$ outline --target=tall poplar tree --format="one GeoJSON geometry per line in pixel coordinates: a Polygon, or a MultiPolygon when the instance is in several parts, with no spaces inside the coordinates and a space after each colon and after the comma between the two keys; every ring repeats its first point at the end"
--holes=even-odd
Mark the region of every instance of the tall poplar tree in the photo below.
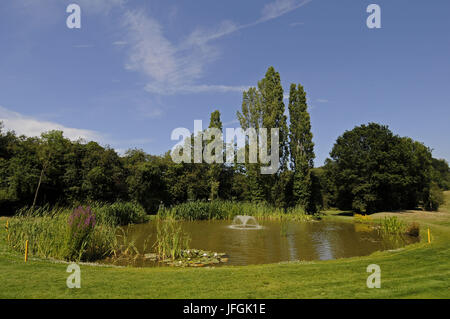
{"type": "Polygon", "coordinates": [[[258,82],[258,88],[261,95],[261,102],[262,126],[268,129],[268,149],[271,150],[270,128],[279,128],[279,146],[280,166],[279,171],[283,171],[287,169],[287,165],[289,156],[288,143],[288,134],[287,119],[285,114],[285,106],[283,101],[284,97],[283,90],[279,73],[271,66],[268,69],[264,78],[258,82]]]}
{"type": "Polygon", "coordinates": [[[287,119],[285,113],[284,96],[279,73],[271,66],[267,71],[264,78],[258,84],[258,88],[260,92],[261,96],[262,122],[264,128],[268,129],[268,146],[269,154],[272,154],[271,143],[271,128],[279,128],[279,167],[276,174],[270,175],[262,175],[262,180],[267,198],[273,203],[282,206],[287,204],[283,201],[278,200],[285,197],[280,194],[285,191],[280,182],[281,174],[286,171],[289,157],[287,119]]]}
{"type": "Polygon", "coordinates": [[[291,84],[290,89],[289,104],[290,126],[290,139],[289,144],[291,159],[291,167],[294,172],[293,191],[294,200],[299,204],[303,206],[307,212],[312,213],[316,211],[314,200],[312,176],[311,175],[315,157],[314,150],[314,144],[312,141],[313,136],[311,130],[310,116],[307,109],[307,104],[306,93],[301,85],[291,84]]]}
{"type": "MultiPolygon", "coordinates": [[[[212,163],[209,167],[208,173],[210,190],[210,200],[217,199],[219,196],[220,192],[219,192],[222,167],[223,164],[219,163],[212,163]]],[[[220,116],[220,111],[216,110],[211,113],[210,120],[209,128],[216,128],[220,130],[223,135],[223,127],[220,116]]],[[[213,137],[218,138],[217,135],[213,137]]]]}
{"type": "MultiPolygon", "coordinates": [[[[241,126],[244,131],[249,128],[253,128],[257,131],[262,125],[261,94],[254,86],[247,91],[243,91],[242,113],[237,111],[237,116],[241,126]]],[[[247,184],[249,196],[249,199],[256,202],[265,200],[265,195],[261,179],[259,157],[257,163],[248,163],[248,156],[246,156],[246,161],[245,166],[247,178],[247,184]]],[[[245,145],[247,155],[249,151],[248,144],[245,145]]]]}
{"type": "Polygon", "coordinates": [[[280,188],[276,185],[282,171],[286,171],[289,156],[287,119],[285,115],[285,106],[283,100],[283,90],[279,73],[271,66],[267,71],[264,78],[258,82],[258,88],[251,88],[243,94],[242,113],[237,113],[242,129],[254,128],[258,131],[259,128],[267,128],[267,139],[268,154],[271,155],[271,128],[279,128],[279,161],[280,165],[276,173],[272,175],[262,175],[260,172],[261,164],[258,158],[258,164],[250,164],[246,165],[249,187],[250,188],[251,200],[258,200],[262,198],[273,203],[274,203],[279,196],[280,188]]]}

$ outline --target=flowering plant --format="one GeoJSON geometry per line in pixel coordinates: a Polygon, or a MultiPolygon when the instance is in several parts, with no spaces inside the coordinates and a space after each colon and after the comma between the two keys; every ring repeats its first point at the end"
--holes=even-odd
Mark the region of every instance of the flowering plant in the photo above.
{"type": "Polygon", "coordinates": [[[69,237],[67,257],[71,260],[80,260],[88,243],[89,239],[93,232],[95,228],[96,224],[96,217],[89,206],[85,208],[80,206],[71,213],[68,219],[69,233],[69,237]]]}

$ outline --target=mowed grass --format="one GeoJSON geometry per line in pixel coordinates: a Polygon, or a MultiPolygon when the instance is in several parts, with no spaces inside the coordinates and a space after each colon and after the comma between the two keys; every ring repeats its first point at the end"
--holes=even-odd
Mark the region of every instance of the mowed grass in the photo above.
{"type": "MultiPolygon", "coordinates": [[[[450,210],[448,204],[450,200],[450,192],[446,192],[448,202],[439,213],[418,212],[382,213],[372,215],[373,220],[389,215],[395,215],[408,222],[415,221],[421,223],[421,242],[395,251],[378,252],[366,257],[359,257],[329,261],[288,263],[250,266],[187,269],[171,268],[130,268],[105,267],[81,264],[81,289],[68,289],[66,285],[67,274],[65,264],[31,258],[28,263],[24,263],[23,256],[7,250],[4,242],[0,243],[0,298],[180,298],[184,299],[199,298],[444,298],[450,298],[450,210]],[[367,276],[366,267],[371,264],[378,264],[381,268],[381,289],[369,289],[366,285],[367,276]],[[431,229],[432,243],[427,244],[427,228],[431,229]]],[[[352,217],[343,215],[338,219],[351,221],[352,217]]],[[[334,211],[328,218],[337,218],[334,211]]],[[[0,224],[5,225],[5,219],[0,219],[0,224]]]]}

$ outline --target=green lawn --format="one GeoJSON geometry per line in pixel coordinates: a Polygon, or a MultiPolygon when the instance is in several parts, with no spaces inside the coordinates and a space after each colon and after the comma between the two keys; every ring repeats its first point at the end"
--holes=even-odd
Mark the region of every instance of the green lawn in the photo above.
{"type": "MultiPolygon", "coordinates": [[[[444,208],[447,212],[433,213],[419,212],[385,213],[375,214],[372,218],[381,218],[386,215],[396,215],[407,221],[418,221],[421,225],[421,242],[396,251],[375,253],[370,256],[319,262],[274,264],[257,266],[183,269],[173,268],[122,268],[81,265],[82,278],[81,289],[67,289],[66,284],[66,264],[57,263],[32,258],[25,264],[22,256],[7,250],[4,242],[0,243],[0,298],[450,298],[450,211],[448,203],[444,208]],[[366,267],[373,263],[381,266],[381,289],[367,289],[366,284],[367,275],[366,267]],[[428,227],[432,230],[432,244],[426,242],[426,231],[428,227]]],[[[337,218],[351,221],[352,216],[339,216],[338,212],[329,212],[328,218],[337,218]]],[[[450,192],[446,192],[446,197],[450,204],[450,192]]],[[[0,224],[4,225],[6,219],[0,219],[0,224]]]]}

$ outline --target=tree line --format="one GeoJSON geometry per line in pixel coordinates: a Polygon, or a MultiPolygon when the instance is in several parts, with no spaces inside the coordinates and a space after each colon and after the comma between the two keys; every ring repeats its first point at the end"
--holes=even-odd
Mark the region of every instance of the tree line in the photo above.
{"type": "MultiPolygon", "coordinates": [[[[447,161],[432,158],[431,150],[424,145],[409,138],[394,135],[386,126],[374,123],[358,126],[338,138],[324,166],[314,169],[314,145],[306,94],[302,84],[291,84],[286,116],[283,90],[279,73],[271,66],[261,81],[243,93],[242,108],[236,115],[242,128],[279,128],[279,147],[280,165],[276,174],[266,175],[260,173],[261,163],[231,164],[173,163],[169,151],[160,156],[147,154],[143,150],[131,149],[121,156],[108,146],[102,146],[95,142],[73,141],[66,139],[61,131],[50,131],[38,137],[17,136],[13,131],[4,131],[0,122],[0,214],[11,214],[19,207],[39,205],[72,205],[89,201],[113,202],[118,200],[139,202],[149,213],[155,213],[161,204],[168,206],[188,201],[205,200],[263,201],[278,207],[302,206],[307,213],[314,213],[324,208],[333,207],[364,212],[422,207],[434,211],[442,201],[442,189],[450,189],[450,171],[447,161]]],[[[224,130],[219,111],[213,111],[209,127],[224,130]]]]}

